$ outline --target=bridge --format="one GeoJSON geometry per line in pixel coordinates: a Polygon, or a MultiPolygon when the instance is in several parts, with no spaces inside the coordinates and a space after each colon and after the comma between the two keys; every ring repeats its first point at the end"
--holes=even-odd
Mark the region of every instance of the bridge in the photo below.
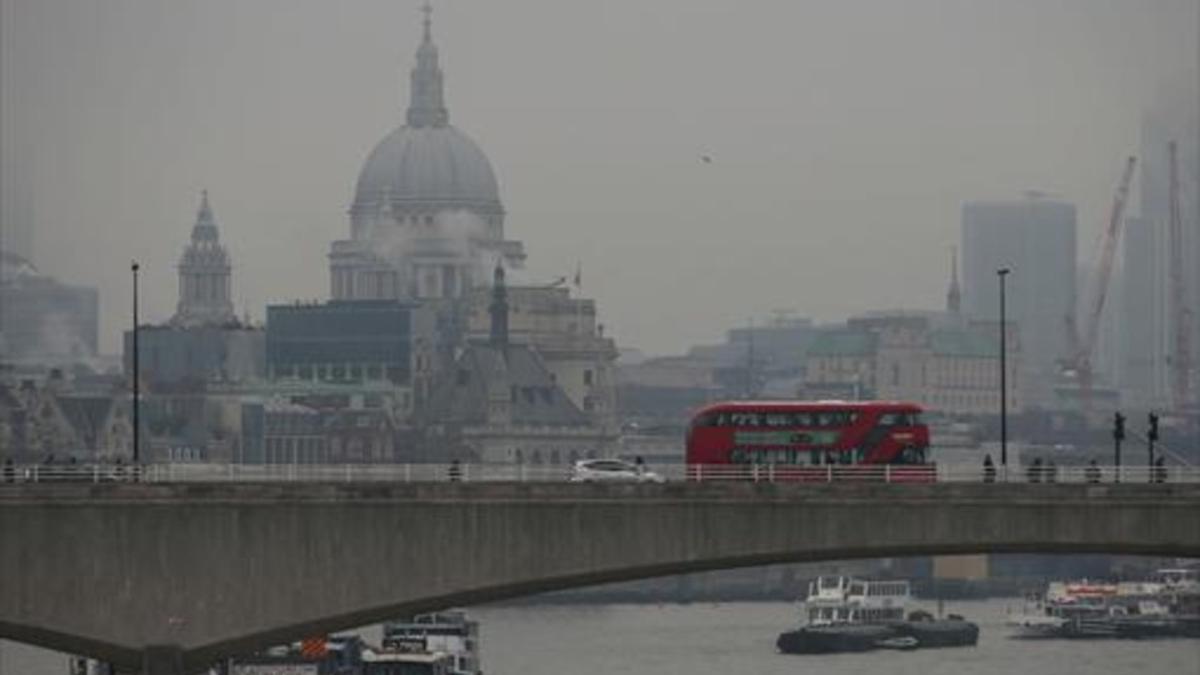
{"type": "Polygon", "coordinates": [[[197,671],[220,658],[287,641],[386,620],[399,615],[587,585],[679,573],[798,561],[985,552],[1095,552],[1200,557],[1200,484],[796,484],[755,482],[637,484],[281,482],[277,483],[0,483],[0,636],[108,661],[125,670],[171,675],[197,671]]]}

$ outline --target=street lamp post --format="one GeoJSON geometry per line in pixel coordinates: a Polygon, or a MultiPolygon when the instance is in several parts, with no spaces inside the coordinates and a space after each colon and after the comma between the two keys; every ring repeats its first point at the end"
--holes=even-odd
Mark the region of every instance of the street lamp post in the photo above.
{"type": "Polygon", "coordinates": [[[1006,480],[1007,476],[1007,343],[1006,308],[1006,277],[1011,271],[1007,268],[999,268],[997,272],[999,282],[1000,358],[1000,432],[1001,454],[1001,466],[1006,480]]]}
{"type": "Polygon", "coordinates": [[[133,293],[132,362],[133,393],[132,410],[133,438],[133,452],[132,457],[135,467],[140,461],[140,426],[139,419],[140,397],[139,348],[138,289],[138,274],[140,267],[136,260],[131,263],[133,286],[133,293]]]}

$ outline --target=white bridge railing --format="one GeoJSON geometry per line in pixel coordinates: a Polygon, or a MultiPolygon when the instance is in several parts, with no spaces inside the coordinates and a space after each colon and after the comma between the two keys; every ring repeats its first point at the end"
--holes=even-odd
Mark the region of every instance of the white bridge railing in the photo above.
{"type": "MultiPolygon", "coordinates": [[[[0,485],[15,483],[109,483],[130,482],[167,483],[308,482],[312,483],[359,482],[571,482],[572,472],[570,465],[457,464],[437,463],[405,464],[254,464],[160,463],[141,465],[79,464],[6,465],[0,468],[0,485]]],[[[1200,483],[1200,467],[1096,466],[1024,467],[997,467],[989,471],[978,465],[948,464],[918,466],[904,465],[838,465],[816,466],[774,465],[679,465],[651,466],[644,474],[613,477],[612,482],[720,482],[725,481],[799,483],[1012,483],[1069,484],[1098,483],[1163,484],[1200,483]]]]}

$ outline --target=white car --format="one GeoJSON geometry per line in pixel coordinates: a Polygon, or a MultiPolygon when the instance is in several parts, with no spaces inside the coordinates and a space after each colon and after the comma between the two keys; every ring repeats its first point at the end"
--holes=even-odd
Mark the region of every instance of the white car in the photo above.
{"type": "Polygon", "coordinates": [[[569,482],[615,482],[662,483],[666,480],[660,475],[637,465],[620,459],[586,459],[576,461],[573,467],[569,482]]]}

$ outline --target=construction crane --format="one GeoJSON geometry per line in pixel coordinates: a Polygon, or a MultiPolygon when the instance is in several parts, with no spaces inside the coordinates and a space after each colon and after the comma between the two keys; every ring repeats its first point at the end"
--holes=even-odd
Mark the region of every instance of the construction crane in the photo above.
{"type": "Polygon", "coordinates": [[[1091,285],[1091,303],[1085,316],[1085,330],[1081,337],[1076,324],[1073,307],[1067,314],[1066,319],[1069,346],[1069,356],[1065,368],[1074,372],[1079,388],[1082,409],[1085,417],[1090,417],[1093,379],[1092,355],[1096,347],[1100,325],[1125,208],[1136,162],[1135,158],[1131,156],[1127,160],[1114,197],[1107,226],[1102,235],[1101,258],[1091,285]]]}
{"type": "Polygon", "coordinates": [[[1168,143],[1169,177],[1169,232],[1170,254],[1170,282],[1171,286],[1170,305],[1171,319],[1174,324],[1174,340],[1172,382],[1173,408],[1181,415],[1185,415],[1190,403],[1191,351],[1190,327],[1192,319],[1190,308],[1186,304],[1184,287],[1183,230],[1180,203],[1180,188],[1178,170],[1177,145],[1174,140],[1168,143]]]}

